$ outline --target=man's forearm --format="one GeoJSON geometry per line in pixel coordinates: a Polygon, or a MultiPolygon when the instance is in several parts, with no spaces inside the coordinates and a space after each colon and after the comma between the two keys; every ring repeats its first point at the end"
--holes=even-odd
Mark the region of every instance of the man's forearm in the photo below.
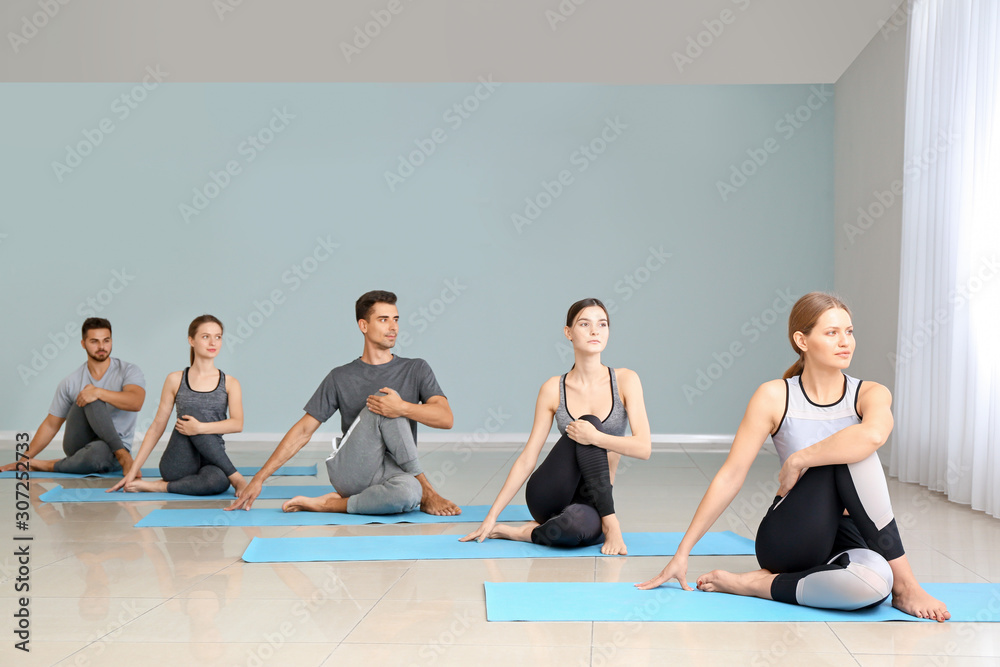
{"type": "Polygon", "coordinates": [[[30,445],[24,457],[27,458],[36,458],[50,443],[57,431],[50,428],[44,422],[36,431],[34,438],[31,439],[30,445]]]}
{"type": "Polygon", "coordinates": [[[453,416],[451,410],[447,405],[439,404],[420,404],[408,403],[403,416],[404,416],[428,427],[442,429],[450,429],[453,424],[453,416]]]}
{"type": "Polygon", "coordinates": [[[283,437],[274,451],[258,472],[254,475],[253,479],[262,483],[290,459],[307,444],[311,436],[303,433],[297,429],[293,429],[283,437]]]}
{"type": "Polygon", "coordinates": [[[122,391],[114,391],[102,388],[98,388],[98,399],[120,410],[132,412],[138,412],[142,407],[144,397],[137,396],[134,392],[122,391]]]}

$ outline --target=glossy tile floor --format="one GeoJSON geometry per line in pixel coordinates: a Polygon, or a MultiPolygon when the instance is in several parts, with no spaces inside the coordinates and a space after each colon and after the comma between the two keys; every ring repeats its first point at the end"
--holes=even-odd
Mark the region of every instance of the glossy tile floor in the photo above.
{"type": "MultiPolygon", "coordinates": [[[[1,480],[0,613],[4,619],[0,655],[1,665],[213,665],[280,666],[508,664],[599,665],[861,665],[867,667],[930,665],[1000,665],[1000,624],[866,623],[487,623],[482,581],[638,581],[651,577],[667,562],[665,558],[595,558],[366,562],[329,564],[246,564],[240,556],[253,536],[372,535],[435,533],[466,534],[473,524],[295,528],[132,528],[148,512],[168,505],[161,502],[42,504],[37,497],[57,482],[36,479],[31,486],[31,655],[15,650],[12,632],[17,564],[13,556],[14,480],[1,480]]],[[[923,582],[1000,582],[1000,522],[916,486],[891,481],[890,491],[912,565],[923,582]]],[[[725,454],[698,448],[658,446],[651,459],[624,466],[616,484],[617,510],[626,531],[682,531],[725,454]]],[[[462,504],[490,504],[500,487],[518,449],[493,445],[473,451],[465,447],[421,444],[423,467],[444,495],[462,504]]],[[[751,537],[776,487],[777,458],[762,452],[736,501],[715,526],[751,537]]],[[[692,557],[689,580],[712,568],[755,569],[753,557],[692,557]]],[[[230,452],[238,465],[261,464],[271,449],[265,444],[234,443],[230,452]]],[[[296,464],[322,463],[327,448],[314,442],[292,461],[296,464]]],[[[316,483],[321,490],[326,480],[324,472],[317,478],[271,478],[270,483],[316,483]]],[[[61,480],[65,486],[108,487],[111,480],[61,480]]],[[[169,503],[170,508],[219,506],[215,503],[169,503]]],[[[259,501],[258,507],[278,507],[281,501],[259,501]]],[[[8,441],[0,451],[14,450],[8,441]]]]}

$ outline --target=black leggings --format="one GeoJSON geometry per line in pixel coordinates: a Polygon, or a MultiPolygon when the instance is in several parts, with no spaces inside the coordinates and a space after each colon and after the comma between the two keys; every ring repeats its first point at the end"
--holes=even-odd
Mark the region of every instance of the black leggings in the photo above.
{"type": "Polygon", "coordinates": [[[861,462],[817,467],[807,470],[784,498],[777,497],[760,524],[756,539],[756,553],[760,567],[778,575],[771,585],[771,598],[784,602],[824,608],[856,609],[880,603],[891,593],[892,575],[887,562],[902,556],[904,552],[889,500],[884,474],[876,453],[861,462]],[[850,516],[842,515],[846,508],[850,516]]]}
{"type": "MultiPolygon", "coordinates": [[[[525,492],[527,506],[534,520],[540,524],[531,532],[532,543],[562,547],[587,546],[603,542],[601,517],[615,513],[607,450],[596,446],[578,444],[567,435],[563,435],[542,463],[528,479],[525,492]]],[[[603,430],[601,421],[593,415],[586,415],[580,418],[590,422],[599,430],[603,430]]]]}
{"type": "Polygon", "coordinates": [[[160,474],[167,483],[167,492],[188,495],[216,495],[224,492],[231,486],[228,477],[236,472],[236,468],[231,462],[225,451],[221,436],[214,434],[183,435],[175,429],[172,433],[159,465],[160,474]]]}

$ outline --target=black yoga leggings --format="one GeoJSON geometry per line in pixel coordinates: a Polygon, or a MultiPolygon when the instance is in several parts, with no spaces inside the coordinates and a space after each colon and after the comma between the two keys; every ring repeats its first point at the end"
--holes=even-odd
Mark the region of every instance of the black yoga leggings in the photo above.
{"type": "MultiPolygon", "coordinates": [[[[532,543],[554,546],[568,547],[593,545],[603,541],[601,517],[615,513],[607,450],[596,446],[578,444],[567,435],[563,435],[542,463],[528,479],[525,492],[527,506],[534,520],[541,524],[532,531],[532,543]]],[[[601,421],[592,414],[580,417],[590,422],[599,430],[603,430],[601,421]]]]}
{"type": "Polygon", "coordinates": [[[175,428],[160,461],[159,468],[162,478],[168,482],[167,492],[188,495],[213,495],[225,492],[231,486],[228,477],[237,471],[225,452],[222,438],[216,434],[201,434],[190,436],[182,435],[175,428]]]}
{"type": "Polygon", "coordinates": [[[862,462],[817,467],[807,470],[783,499],[777,497],[760,524],[756,539],[756,553],[760,567],[778,574],[771,586],[772,598],[783,602],[823,608],[856,609],[880,603],[891,592],[892,576],[887,561],[900,557],[904,552],[889,500],[884,474],[877,456],[873,454],[862,462]],[[842,515],[846,508],[850,517],[842,515]]]}

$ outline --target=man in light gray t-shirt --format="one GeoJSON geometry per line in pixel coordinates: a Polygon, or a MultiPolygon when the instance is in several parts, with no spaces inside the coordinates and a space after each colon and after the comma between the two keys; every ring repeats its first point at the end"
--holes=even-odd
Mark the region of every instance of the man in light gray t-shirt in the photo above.
{"type": "MultiPolygon", "coordinates": [[[[88,356],[86,362],[60,382],[46,417],[37,430],[26,454],[31,470],[82,474],[101,473],[121,470],[126,474],[133,462],[130,452],[137,416],[145,397],[145,380],[139,366],[111,357],[112,342],[110,322],[102,318],[89,318],[83,323],[81,344],[88,356]],[[36,458],[59,431],[66,424],[63,441],[64,459],[40,460],[36,458]]],[[[0,470],[12,470],[17,463],[3,466],[0,470]]]]}
{"type": "Polygon", "coordinates": [[[365,514],[391,514],[420,509],[425,512],[440,515],[459,515],[461,508],[438,494],[426,479],[419,462],[416,447],[417,422],[436,428],[451,428],[453,419],[449,404],[428,364],[423,360],[398,357],[391,353],[398,333],[398,313],[392,292],[376,291],[364,294],[356,303],[356,315],[359,328],[365,339],[362,357],[330,371],[305,406],[305,414],[285,435],[270,458],[228,509],[249,509],[260,492],[262,482],[304,446],[322,423],[340,411],[343,436],[326,465],[335,492],[317,498],[295,497],[283,505],[285,511],[317,511],[365,514]]]}

